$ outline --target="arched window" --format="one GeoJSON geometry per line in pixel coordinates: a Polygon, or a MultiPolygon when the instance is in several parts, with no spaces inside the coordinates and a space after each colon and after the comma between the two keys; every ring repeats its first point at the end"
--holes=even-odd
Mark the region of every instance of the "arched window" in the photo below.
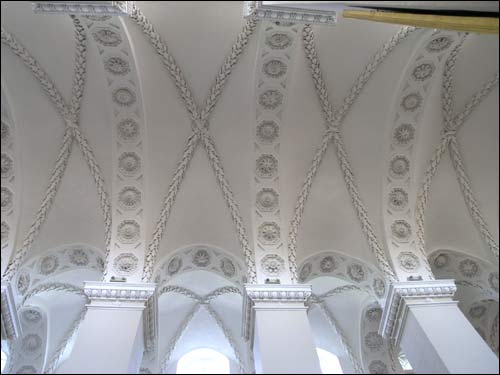
{"type": "Polygon", "coordinates": [[[191,351],[180,358],[177,364],[177,374],[230,374],[230,363],[228,358],[222,354],[212,349],[203,348],[191,351]]]}
{"type": "Polygon", "coordinates": [[[316,348],[320,364],[321,369],[323,374],[343,374],[343,371],[337,356],[327,351],[320,348],[316,348]]]}

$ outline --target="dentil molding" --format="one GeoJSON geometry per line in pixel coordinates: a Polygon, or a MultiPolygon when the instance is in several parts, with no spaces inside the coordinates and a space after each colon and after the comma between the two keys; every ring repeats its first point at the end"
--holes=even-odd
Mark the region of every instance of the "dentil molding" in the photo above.
{"type": "Polygon", "coordinates": [[[300,284],[285,285],[263,284],[265,285],[249,284],[245,284],[243,298],[243,315],[242,333],[244,338],[253,342],[255,315],[255,310],[260,308],[277,310],[282,309],[307,309],[305,304],[312,294],[312,286],[300,284]]]}
{"type": "Polygon", "coordinates": [[[6,283],[1,285],[1,339],[15,340],[21,336],[21,327],[14,299],[12,288],[10,283],[6,283]]]}
{"type": "Polygon", "coordinates": [[[45,2],[32,2],[33,9],[35,13],[53,13],[68,14],[97,15],[127,15],[132,8],[134,1],[74,1],[70,2],[52,1],[47,1],[45,2]]]}
{"type": "Polygon", "coordinates": [[[414,281],[391,283],[386,302],[379,329],[379,333],[386,338],[390,339],[398,346],[405,326],[409,308],[413,306],[427,306],[449,304],[456,304],[457,302],[452,300],[457,288],[454,280],[450,279],[444,280],[414,281]]]}

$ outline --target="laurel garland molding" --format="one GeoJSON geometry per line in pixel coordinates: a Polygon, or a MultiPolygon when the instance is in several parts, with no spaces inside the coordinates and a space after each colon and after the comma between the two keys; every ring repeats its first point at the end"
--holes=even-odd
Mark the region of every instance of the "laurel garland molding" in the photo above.
{"type": "Polygon", "coordinates": [[[16,141],[16,128],[9,102],[3,88],[1,91],[1,271],[3,273],[7,265],[14,250],[16,234],[18,228],[20,197],[18,193],[18,180],[15,176],[19,174],[19,145],[16,141]]]}
{"type": "Polygon", "coordinates": [[[203,307],[214,321],[223,334],[233,351],[239,367],[240,373],[247,373],[244,361],[238,348],[233,334],[225,324],[220,316],[210,304],[211,301],[222,295],[229,294],[243,295],[241,291],[238,287],[230,286],[220,287],[205,295],[201,296],[189,289],[180,286],[172,285],[162,287],[158,292],[158,298],[169,293],[174,293],[182,295],[194,301],[195,304],[183,320],[170,340],[166,350],[164,354],[161,358],[160,367],[160,373],[166,373],[170,364],[171,357],[178,343],[196,314],[203,307]]]}
{"type": "Polygon", "coordinates": [[[144,267],[144,255],[146,251],[145,190],[145,154],[147,138],[141,89],[133,50],[123,22],[120,18],[103,15],[81,18],[93,40],[105,75],[106,90],[109,95],[113,118],[113,165],[114,171],[112,205],[112,226],[110,262],[105,272],[104,280],[108,282],[111,277],[126,277],[128,281],[139,282],[141,278],[140,270],[144,267]]]}
{"type": "Polygon", "coordinates": [[[388,165],[383,176],[384,195],[383,200],[383,214],[386,246],[392,259],[396,274],[400,280],[405,280],[412,276],[416,278],[420,276],[424,279],[433,279],[431,268],[427,260],[427,256],[416,249],[415,230],[416,226],[413,205],[415,193],[414,171],[416,163],[415,159],[421,118],[434,81],[439,77],[444,65],[447,56],[460,41],[460,33],[445,31],[434,31],[423,37],[421,42],[411,57],[396,94],[396,98],[390,118],[392,124],[389,135],[388,159],[388,165]]]}
{"type": "Polygon", "coordinates": [[[173,80],[183,101],[192,122],[192,133],[189,137],[180,160],[177,165],[173,178],[165,197],[159,219],[153,234],[153,238],[148,246],[142,280],[147,283],[152,277],[160,244],[178,192],[195,151],[200,143],[204,146],[210,164],[219,185],[235,226],[236,233],[245,258],[249,282],[256,283],[256,277],[254,253],[250,246],[247,234],[232,191],[226,177],[213,139],[209,132],[209,118],[214,109],[234,66],[238,61],[258,23],[250,16],[237,38],[217,75],[214,83],[211,87],[203,107],[198,107],[179,67],[161,37],[155,30],[152,24],[142,13],[138,7],[134,6],[130,15],[150,41],[173,80]]]}
{"type": "Polygon", "coordinates": [[[473,220],[480,235],[489,249],[498,260],[499,254],[498,242],[492,236],[484,219],[477,201],[473,192],[471,182],[466,173],[456,134],[466,122],[467,118],[498,85],[499,79],[498,73],[481,87],[472,97],[459,114],[455,112],[454,93],[454,82],[453,73],[455,69],[456,61],[462,47],[463,41],[453,49],[445,64],[442,91],[443,130],[440,142],[433,155],[425,172],[423,182],[418,192],[416,203],[417,241],[418,250],[425,256],[425,211],[428,204],[430,190],[433,178],[444,154],[448,150],[459,184],[462,194],[470,215],[473,220]]]}
{"type": "Polygon", "coordinates": [[[385,296],[387,290],[386,283],[383,276],[380,271],[362,261],[356,259],[337,252],[325,251],[313,255],[303,260],[299,266],[298,270],[298,281],[301,283],[308,283],[315,278],[325,276],[337,278],[352,283],[379,301],[385,296]]]}
{"type": "Polygon", "coordinates": [[[244,265],[230,253],[209,245],[199,244],[201,245],[192,245],[174,252],[166,257],[164,261],[159,261],[154,276],[154,282],[158,285],[163,285],[182,273],[200,270],[212,272],[222,277],[238,286],[242,286],[246,281],[246,274],[244,265]]]}
{"type": "Polygon", "coordinates": [[[289,267],[287,257],[285,229],[281,219],[279,171],[280,157],[280,132],[283,121],[283,114],[286,107],[296,48],[300,34],[301,24],[262,21],[259,32],[254,90],[256,119],[252,127],[254,138],[253,145],[255,161],[255,168],[252,172],[252,189],[254,198],[253,209],[253,233],[255,253],[257,264],[257,279],[259,283],[264,283],[267,278],[279,278],[283,284],[291,282],[287,271],[289,267]]]}
{"type": "Polygon", "coordinates": [[[315,154],[310,168],[307,173],[305,181],[301,189],[290,225],[288,249],[289,264],[293,282],[297,282],[297,240],[298,232],[307,200],[315,177],[329,144],[333,143],[341,170],[354,208],[369,246],[376,258],[378,265],[388,280],[396,280],[396,276],[380,244],[369,220],[366,208],[359,194],[359,190],[355,181],[353,172],[348,159],[342,138],[341,130],[342,122],[371,76],[392,50],[416,29],[411,27],[404,27],[395,35],[377,52],[358,78],[345,98],[341,107],[335,110],[329,100],[326,85],[322,77],[319,59],[316,50],[313,31],[311,25],[305,25],[303,32],[304,49],[308,61],[318,97],[323,110],[326,124],[326,130],[321,143],[315,154]]]}
{"type": "Polygon", "coordinates": [[[31,249],[44,223],[51,208],[65,172],[72,149],[73,141],[77,143],[88,166],[96,187],[99,199],[99,204],[104,218],[106,251],[105,261],[107,265],[111,235],[111,218],[110,205],[99,166],[90,145],[80,129],[79,122],[79,114],[84,92],[86,69],[87,40],[85,31],[78,18],[71,16],[75,29],[75,62],[71,102],[67,104],[47,74],[24,46],[22,46],[2,25],[1,37],[2,43],[9,47],[13,53],[19,57],[40,83],[44,91],[51,100],[66,126],[65,132],[58,156],[50,176],[48,186],[34,220],[20,247],[16,249],[14,255],[2,276],[3,281],[10,281],[14,276],[31,249]]]}
{"type": "Polygon", "coordinates": [[[10,351],[11,355],[8,365],[4,373],[31,373],[33,374],[41,372],[44,362],[47,346],[47,326],[47,316],[44,310],[38,307],[32,306],[26,306],[19,310],[23,335],[13,343],[10,351]]]}

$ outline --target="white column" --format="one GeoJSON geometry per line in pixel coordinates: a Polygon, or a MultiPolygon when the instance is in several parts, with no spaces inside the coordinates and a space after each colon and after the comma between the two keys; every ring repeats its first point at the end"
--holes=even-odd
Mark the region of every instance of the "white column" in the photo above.
{"type": "Polygon", "coordinates": [[[262,285],[246,284],[245,288],[244,305],[244,317],[243,332],[245,337],[250,340],[253,346],[256,373],[275,374],[291,373],[298,374],[310,374],[321,373],[319,362],[307,314],[307,308],[305,303],[311,294],[311,285],[262,285]]]}
{"type": "Polygon", "coordinates": [[[457,306],[457,302],[452,300],[456,287],[453,280],[435,280],[433,281],[404,282],[391,284],[380,328],[381,334],[392,339],[402,349],[416,373],[461,373],[498,374],[499,370],[498,358],[475,330],[457,306]]]}
{"type": "Polygon", "coordinates": [[[108,283],[98,282],[85,282],[85,292],[91,300],[86,316],[79,329],[69,358],[61,364],[57,371],[59,373],[138,373],[145,347],[150,338],[150,322],[151,318],[147,316],[147,305],[155,305],[154,300],[155,284],[108,283]]]}

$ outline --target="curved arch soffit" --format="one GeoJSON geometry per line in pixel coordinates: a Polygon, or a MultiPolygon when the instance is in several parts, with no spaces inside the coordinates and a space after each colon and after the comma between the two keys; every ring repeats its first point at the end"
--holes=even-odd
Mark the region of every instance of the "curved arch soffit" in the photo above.
{"type": "Polygon", "coordinates": [[[319,277],[330,277],[337,278],[356,285],[360,287],[377,300],[383,299],[387,291],[387,283],[384,279],[383,274],[373,266],[359,259],[350,256],[341,252],[329,250],[325,250],[316,253],[304,259],[299,265],[299,282],[305,283],[319,277]]]}
{"type": "MultiPolygon", "coordinates": [[[[81,17],[87,30],[90,44],[97,50],[98,62],[102,70],[104,79],[104,91],[108,100],[109,118],[112,125],[112,149],[113,171],[111,186],[114,193],[110,196],[112,209],[111,234],[111,244],[123,243],[122,236],[125,228],[133,226],[137,233],[137,246],[127,247],[127,255],[136,260],[132,271],[123,270],[118,267],[107,267],[105,276],[106,280],[113,276],[127,276],[128,281],[139,282],[142,274],[147,246],[145,200],[147,175],[145,169],[147,154],[147,131],[141,83],[135,49],[126,24],[122,18],[106,15],[81,17]],[[123,160],[129,160],[133,162],[127,170],[122,167],[123,160]],[[133,219],[129,218],[133,212],[133,219]]],[[[111,266],[120,261],[120,254],[124,256],[119,246],[111,246],[109,257],[111,266]]]]}
{"type": "Polygon", "coordinates": [[[416,178],[415,172],[418,168],[417,151],[420,140],[419,134],[423,125],[422,120],[423,115],[430,102],[428,99],[434,86],[439,83],[447,56],[460,41],[460,33],[444,30],[429,31],[423,32],[400,78],[387,121],[390,126],[387,130],[386,161],[383,176],[382,217],[384,229],[385,246],[390,255],[395,272],[400,280],[406,280],[408,276],[420,275],[425,278],[429,277],[431,271],[428,266],[426,256],[420,252],[415,252],[417,225],[414,219],[414,209],[417,191],[420,183],[416,178]]]}
{"type": "Polygon", "coordinates": [[[223,249],[211,245],[203,244],[195,244],[181,248],[166,256],[159,262],[154,274],[154,282],[160,285],[167,283],[175,277],[186,272],[199,271],[205,271],[214,273],[222,277],[232,283],[238,286],[242,286],[246,281],[246,271],[241,261],[223,249]]]}
{"type": "Polygon", "coordinates": [[[491,298],[499,302],[499,277],[498,266],[486,260],[473,256],[461,251],[449,249],[439,249],[431,252],[428,257],[433,272],[437,279],[455,279],[458,287],[468,287],[477,289],[484,298],[491,298]]]}
{"type": "Polygon", "coordinates": [[[2,75],[1,80],[1,154],[2,164],[1,187],[2,191],[1,224],[1,268],[2,274],[8,264],[15,245],[16,234],[19,222],[19,216],[21,201],[21,195],[18,190],[18,177],[20,174],[20,167],[21,157],[20,153],[19,130],[16,126],[16,122],[4,77],[2,75]]]}
{"type": "Polygon", "coordinates": [[[48,332],[48,326],[47,315],[44,309],[39,306],[32,306],[28,305],[23,307],[19,310],[20,321],[22,328],[22,336],[14,342],[11,351],[11,355],[4,373],[42,373],[46,355],[48,340],[47,334],[48,332]]]}
{"type": "Polygon", "coordinates": [[[78,270],[88,270],[95,271],[102,275],[104,264],[104,252],[97,248],[87,244],[79,243],[65,244],[48,250],[24,262],[20,268],[14,279],[15,289],[19,296],[24,296],[28,290],[39,284],[46,282],[52,278],[66,274],[65,277],[60,282],[66,281],[71,283],[71,272],[78,270]]]}

